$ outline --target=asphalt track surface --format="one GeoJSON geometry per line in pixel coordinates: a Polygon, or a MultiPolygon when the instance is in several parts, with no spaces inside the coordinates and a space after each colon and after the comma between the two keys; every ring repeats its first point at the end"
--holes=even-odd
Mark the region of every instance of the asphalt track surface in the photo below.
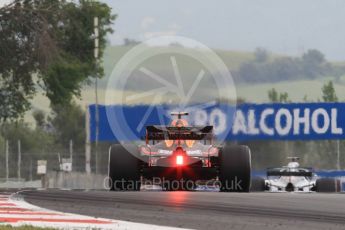
{"type": "Polygon", "coordinates": [[[323,229],[345,229],[345,194],[322,194],[310,193],[306,194],[296,193],[230,193],[208,192],[167,192],[153,191],[131,192],[87,191],[37,190],[19,192],[26,201],[35,205],[55,210],[75,213],[98,217],[117,219],[128,221],[186,228],[201,229],[239,229],[243,230],[252,229],[323,229]]]}

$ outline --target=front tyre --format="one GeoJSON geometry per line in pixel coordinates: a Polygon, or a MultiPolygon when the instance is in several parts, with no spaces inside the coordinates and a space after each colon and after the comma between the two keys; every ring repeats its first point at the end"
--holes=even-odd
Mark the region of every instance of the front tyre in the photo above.
{"type": "Polygon", "coordinates": [[[251,184],[250,191],[253,192],[262,192],[266,190],[266,188],[265,179],[264,179],[261,177],[255,177],[251,180],[251,184]]]}
{"type": "Polygon", "coordinates": [[[126,145],[126,148],[120,144],[117,144],[110,147],[109,156],[109,170],[110,186],[110,190],[115,191],[124,191],[122,190],[131,191],[139,191],[141,186],[140,173],[140,163],[141,161],[136,157],[140,155],[136,145],[126,145]]]}
{"type": "Polygon", "coordinates": [[[333,193],[340,192],[340,181],[339,179],[331,178],[319,178],[321,179],[317,179],[316,182],[315,190],[316,192],[329,193],[333,193]]]}
{"type": "Polygon", "coordinates": [[[251,155],[249,147],[241,145],[239,146],[226,145],[220,150],[219,161],[220,166],[219,171],[220,191],[225,192],[249,192],[251,183],[251,155]]]}

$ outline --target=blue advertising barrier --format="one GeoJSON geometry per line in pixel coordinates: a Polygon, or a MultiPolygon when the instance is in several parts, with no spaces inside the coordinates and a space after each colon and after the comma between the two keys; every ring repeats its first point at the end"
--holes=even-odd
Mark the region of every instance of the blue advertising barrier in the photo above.
{"type": "MultiPolygon", "coordinates": [[[[274,104],[241,104],[236,107],[222,104],[211,105],[205,108],[199,107],[192,109],[187,119],[191,125],[213,125],[215,133],[218,139],[225,140],[236,140],[240,141],[261,140],[311,140],[334,139],[345,139],[345,103],[292,103],[288,104],[276,103],[274,104]]],[[[131,106],[120,106],[112,105],[108,106],[98,105],[99,123],[99,141],[128,141],[137,140],[145,135],[145,125],[168,124],[171,120],[166,111],[173,111],[174,107],[165,105],[154,108],[147,105],[131,106]],[[158,108],[165,108],[164,110],[158,108]]],[[[90,123],[90,140],[95,142],[96,138],[95,105],[89,105],[90,123]]]]}

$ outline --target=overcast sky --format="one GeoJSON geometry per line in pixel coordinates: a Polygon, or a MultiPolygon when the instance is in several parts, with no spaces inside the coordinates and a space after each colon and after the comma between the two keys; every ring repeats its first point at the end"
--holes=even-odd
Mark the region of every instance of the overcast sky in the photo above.
{"type": "Polygon", "coordinates": [[[12,1],[10,0],[0,0],[0,6],[4,6],[2,5],[7,4],[12,1]]]}
{"type": "MultiPolygon", "coordinates": [[[[112,44],[122,44],[124,38],[130,38],[138,40],[144,40],[159,35],[177,35],[189,37],[203,43],[212,48],[252,51],[257,47],[264,47],[276,53],[299,55],[308,49],[315,48],[323,52],[329,60],[345,60],[345,1],[341,0],[222,0],[215,1],[186,0],[147,0],[143,1],[125,0],[102,0],[113,7],[113,12],[119,15],[114,26],[115,32],[110,38],[112,44]]],[[[1,5],[11,0],[0,0],[1,5]]]]}
{"type": "Polygon", "coordinates": [[[114,26],[116,32],[111,37],[112,44],[121,44],[123,39],[127,37],[139,40],[144,40],[156,35],[179,35],[189,37],[199,41],[212,48],[253,51],[256,47],[263,47],[277,53],[299,55],[308,49],[315,48],[323,52],[329,60],[345,60],[345,1],[341,0],[222,0],[215,1],[186,0],[147,0],[143,1],[123,0],[103,0],[108,3],[119,16],[114,26]]]}

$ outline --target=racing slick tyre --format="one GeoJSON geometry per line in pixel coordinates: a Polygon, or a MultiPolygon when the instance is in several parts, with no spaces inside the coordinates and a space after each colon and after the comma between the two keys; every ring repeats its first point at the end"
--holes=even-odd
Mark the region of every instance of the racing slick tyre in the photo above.
{"type": "Polygon", "coordinates": [[[139,154],[136,146],[132,145],[125,146],[130,150],[130,152],[123,146],[119,144],[115,145],[111,146],[109,154],[109,168],[110,190],[115,191],[120,191],[124,190],[131,191],[139,191],[141,186],[140,169],[140,159],[132,154],[139,154]]]}
{"type": "Polygon", "coordinates": [[[249,147],[241,145],[237,146],[229,145],[225,145],[221,150],[219,154],[219,170],[220,192],[249,192],[250,188],[251,180],[251,155],[249,147]]]}
{"type": "Polygon", "coordinates": [[[341,192],[340,191],[340,180],[333,178],[321,178],[316,180],[316,192],[329,193],[341,192]]]}
{"type": "Polygon", "coordinates": [[[265,179],[264,179],[260,177],[255,177],[251,180],[251,184],[250,191],[257,192],[262,192],[266,190],[266,188],[265,179]]]}

